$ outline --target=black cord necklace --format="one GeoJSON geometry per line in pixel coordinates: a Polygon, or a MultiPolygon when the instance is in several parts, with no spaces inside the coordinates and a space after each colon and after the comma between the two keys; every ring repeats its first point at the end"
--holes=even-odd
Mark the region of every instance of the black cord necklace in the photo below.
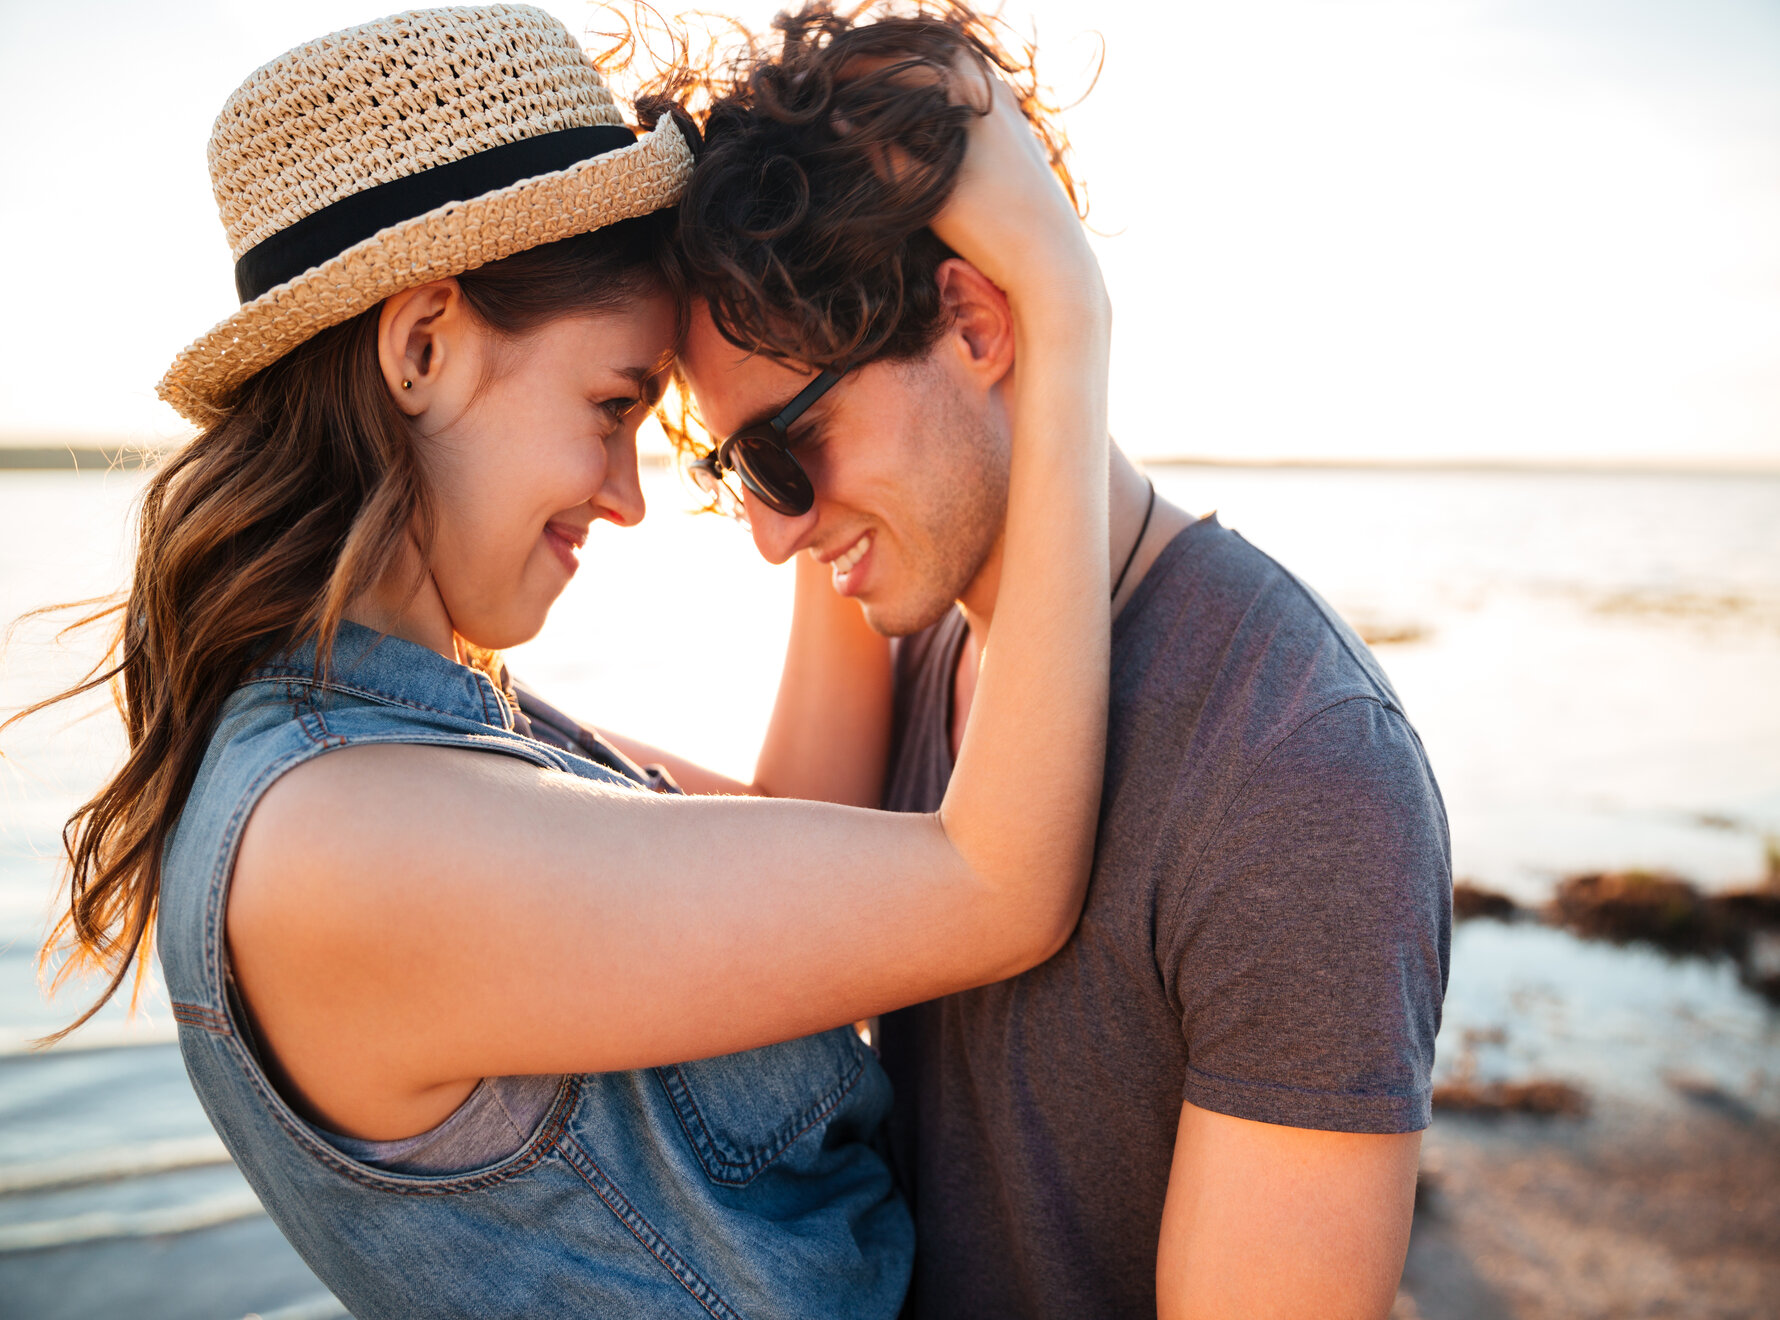
{"type": "Polygon", "coordinates": [[[1153,481],[1146,475],[1146,483],[1149,488],[1148,502],[1138,535],[1114,583],[1110,599],[1116,599],[1141,545],[1150,522],[1156,498],[1156,493],[1153,481]]]}

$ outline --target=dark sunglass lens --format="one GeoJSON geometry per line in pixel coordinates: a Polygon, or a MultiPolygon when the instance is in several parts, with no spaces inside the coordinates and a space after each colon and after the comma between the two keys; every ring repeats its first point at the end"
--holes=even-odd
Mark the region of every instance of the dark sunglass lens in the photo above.
{"type": "Polygon", "coordinates": [[[736,469],[749,489],[772,509],[786,516],[799,516],[807,512],[813,504],[813,489],[806,474],[789,451],[774,441],[752,437],[739,438],[732,451],[736,469]]]}

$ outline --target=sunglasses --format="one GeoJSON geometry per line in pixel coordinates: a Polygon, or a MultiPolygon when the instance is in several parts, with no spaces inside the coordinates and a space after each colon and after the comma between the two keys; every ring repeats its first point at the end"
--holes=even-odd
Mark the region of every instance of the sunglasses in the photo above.
{"type": "Polygon", "coordinates": [[[731,471],[765,506],[787,517],[803,516],[813,506],[814,492],[809,477],[793,455],[785,438],[789,427],[848,373],[845,367],[839,371],[824,370],[777,414],[765,422],[749,425],[721,442],[714,450],[691,463],[687,470],[695,485],[722,510],[739,517],[743,508],[741,497],[725,479],[731,471]]]}

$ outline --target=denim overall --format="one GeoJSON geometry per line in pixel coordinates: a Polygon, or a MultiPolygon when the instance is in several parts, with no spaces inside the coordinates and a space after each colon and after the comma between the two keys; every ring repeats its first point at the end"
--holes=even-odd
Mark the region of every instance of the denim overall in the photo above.
{"type": "Polygon", "coordinates": [[[402,1174],[351,1158],[288,1106],[267,1080],[232,988],[223,933],[227,888],[243,826],[260,796],[284,771],[337,747],[383,742],[468,748],[517,757],[564,773],[638,788],[635,769],[613,752],[596,761],[524,735],[506,696],[485,676],[419,646],[343,624],[326,685],[317,683],[312,645],[260,666],[227,702],[166,854],[158,921],[159,948],[188,1073],[213,1125],[281,1231],[358,1320],[419,1317],[895,1317],[913,1261],[913,1226],[876,1145],[890,1090],[876,1059],[847,1028],[723,1057],[646,1070],[566,1076],[532,1136],[507,1158],[442,1176],[402,1174]]]}

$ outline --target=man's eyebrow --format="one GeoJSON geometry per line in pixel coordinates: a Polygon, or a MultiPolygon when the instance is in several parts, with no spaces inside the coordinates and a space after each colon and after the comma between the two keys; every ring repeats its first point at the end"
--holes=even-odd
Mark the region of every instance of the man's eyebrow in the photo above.
{"type": "MultiPolygon", "coordinates": [[[[833,400],[832,391],[825,392],[786,427],[787,439],[791,430],[799,430],[806,439],[815,434],[819,434],[827,422],[826,413],[831,410],[833,400]]],[[[766,426],[787,409],[808,386],[807,382],[777,406],[750,425],[766,426]]]]}
{"type": "Polygon", "coordinates": [[[829,419],[820,413],[820,404],[827,401],[822,400],[791,424],[785,433],[785,443],[792,447],[800,447],[817,443],[824,438],[829,419]]]}
{"type": "MultiPolygon", "coordinates": [[[[795,392],[782,401],[768,405],[759,410],[732,433],[738,433],[743,430],[770,429],[772,421],[780,415],[796,397],[795,392]]],[[[792,425],[799,425],[809,416],[807,412],[792,425]]]]}

